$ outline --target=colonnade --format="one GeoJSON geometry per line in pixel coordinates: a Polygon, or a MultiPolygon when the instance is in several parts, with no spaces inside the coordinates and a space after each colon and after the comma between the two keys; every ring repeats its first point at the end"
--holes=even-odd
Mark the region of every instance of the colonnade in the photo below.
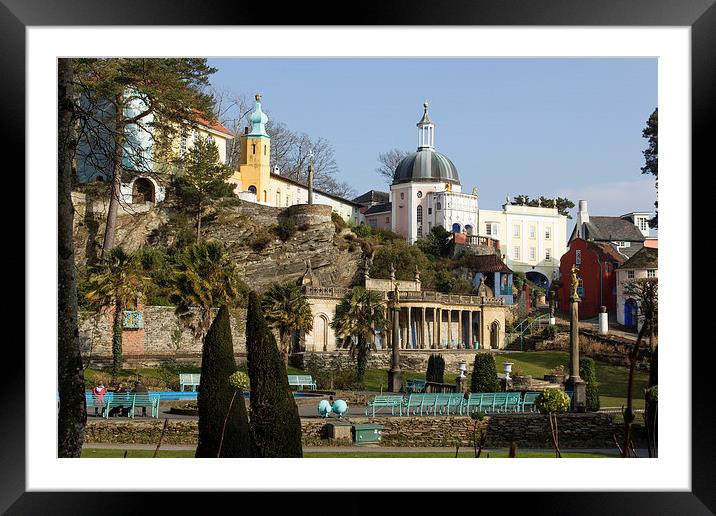
{"type": "MultiPolygon", "coordinates": [[[[483,333],[481,311],[461,308],[427,306],[407,307],[403,305],[400,309],[400,348],[405,349],[475,349],[489,347],[489,343],[480,342],[483,333]]],[[[392,346],[391,337],[389,333],[388,338],[388,346],[392,346]]],[[[388,315],[392,318],[392,310],[388,310],[388,315]]],[[[392,322],[388,322],[387,328],[392,327],[392,322]]]]}

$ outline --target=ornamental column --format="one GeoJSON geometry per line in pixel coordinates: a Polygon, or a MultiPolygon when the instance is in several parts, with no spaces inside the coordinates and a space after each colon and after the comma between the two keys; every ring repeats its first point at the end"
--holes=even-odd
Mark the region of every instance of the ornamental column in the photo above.
{"type": "Polygon", "coordinates": [[[390,302],[393,316],[392,333],[392,337],[393,343],[391,357],[391,367],[388,373],[388,384],[387,391],[396,393],[402,391],[403,379],[403,375],[400,366],[399,342],[400,334],[400,327],[399,323],[400,315],[400,310],[398,289],[398,285],[396,282],[392,301],[390,302]]]}
{"type": "Polygon", "coordinates": [[[570,318],[570,375],[564,384],[565,391],[573,391],[571,411],[582,412],[586,411],[586,383],[580,378],[579,363],[579,335],[578,304],[581,300],[577,292],[578,286],[577,268],[573,264],[572,269],[572,276],[570,302],[571,303],[570,318]]]}
{"type": "Polygon", "coordinates": [[[468,310],[468,349],[471,349],[473,346],[473,313],[471,309],[469,312],[468,310]]]}
{"type": "Polygon", "coordinates": [[[458,350],[462,344],[463,346],[464,344],[464,335],[463,320],[462,315],[463,311],[461,308],[458,312],[458,350]]]}

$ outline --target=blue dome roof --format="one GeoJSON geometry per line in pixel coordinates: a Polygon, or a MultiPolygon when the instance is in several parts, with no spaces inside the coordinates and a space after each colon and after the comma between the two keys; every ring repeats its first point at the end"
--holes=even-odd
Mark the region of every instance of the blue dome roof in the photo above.
{"type": "Polygon", "coordinates": [[[449,182],[455,184],[460,184],[458,173],[456,168],[449,158],[431,148],[422,148],[404,158],[398,165],[395,170],[392,184],[396,184],[410,182],[425,182],[429,181],[442,182],[449,182]]]}

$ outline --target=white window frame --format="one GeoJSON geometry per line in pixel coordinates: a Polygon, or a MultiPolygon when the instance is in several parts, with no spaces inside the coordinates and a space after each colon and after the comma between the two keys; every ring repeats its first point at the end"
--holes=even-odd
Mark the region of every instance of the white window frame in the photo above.
{"type": "Polygon", "coordinates": [[[581,250],[577,249],[575,253],[575,264],[577,265],[581,265],[581,250]]]}
{"type": "Polygon", "coordinates": [[[627,279],[629,279],[630,280],[635,278],[635,271],[633,270],[627,270],[627,279]]]}
{"type": "Polygon", "coordinates": [[[551,226],[546,226],[545,229],[545,239],[547,240],[551,240],[551,226]]]}
{"type": "Polygon", "coordinates": [[[536,260],[536,248],[534,247],[530,247],[530,251],[529,253],[531,262],[536,260]]]}
{"type": "Polygon", "coordinates": [[[656,269],[647,269],[647,278],[656,278],[656,269]]]}
{"type": "Polygon", "coordinates": [[[536,237],[536,226],[534,225],[530,225],[529,228],[529,238],[531,239],[535,239],[536,237]]]}
{"type": "Polygon", "coordinates": [[[518,246],[514,246],[513,249],[513,260],[520,260],[520,247],[518,246]]]}
{"type": "Polygon", "coordinates": [[[520,238],[520,225],[516,224],[514,224],[513,227],[513,237],[516,238],[520,238]]]}
{"type": "Polygon", "coordinates": [[[548,248],[546,248],[545,251],[545,260],[547,261],[551,261],[551,250],[548,248]]]}

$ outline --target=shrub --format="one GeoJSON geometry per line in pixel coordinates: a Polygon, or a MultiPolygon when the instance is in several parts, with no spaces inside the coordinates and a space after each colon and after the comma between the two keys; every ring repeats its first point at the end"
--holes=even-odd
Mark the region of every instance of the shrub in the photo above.
{"type": "Polygon", "coordinates": [[[228,307],[222,306],[209,329],[204,341],[202,353],[201,382],[198,397],[199,420],[198,425],[199,434],[196,457],[216,457],[220,453],[220,457],[251,457],[251,445],[248,419],[244,402],[243,393],[230,384],[229,378],[237,369],[235,362],[228,307]]]}
{"type": "Polygon", "coordinates": [[[237,370],[229,377],[229,381],[231,385],[238,389],[242,391],[246,391],[250,390],[250,383],[248,375],[244,371],[237,370]]]}
{"type": "Polygon", "coordinates": [[[488,353],[476,353],[471,380],[471,392],[497,392],[499,389],[499,381],[494,357],[488,353]]]}
{"type": "Polygon", "coordinates": [[[435,280],[435,286],[438,291],[444,293],[450,293],[454,291],[457,281],[455,277],[449,272],[444,270],[441,270],[436,273],[435,280]]]}
{"type": "Polygon", "coordinates": [[[445,363],[444,359],[441,355],[437,354],[432,354],[429,358],[427,366],[426,377],[426,381],[431,382],[440,383],[444,383],[444,377],[445,363]]]}
{"type": "Polygon", "coordinates": [[[286,367],[280,354],[276,341],[265,320],[257,294],[253,290],[249,295],[246,328],[247,363],[251,389],[250,405],[251,413],[251,434],[252,451],[255,457],[302,457],[301,425],[297,407],[289,386],[286,367]]]}
{"type": "Polygon", "coordinates": [[[367,237],[371,235],[372,231],[371,227],[365,224],[360,224],[352,227],[352,231],[357,235],[360,237],[367,237]]]}
{"type": "Polygon", "coordinates": [[[247,241],[249,245],[253,250],[258,252],[264,250],[273,239],[270,232],[262,232],[258,233],[255,233],[250,236],[247,241]]]}
{"type": "Polygon", "coordinates": [[[598,411],[600,407],[600,404],[595,362],[592,358],[586,357],[582,357],[579,362],[580,372],[580,378],[586,382],[586,411],[598,411]]]}
{"type": "Polygon", "coordinates": [[[543,338],[548,340],[552,340],[555,338],[556,334],[556,326],[550,324],[543,329],[542,336],[543,338]]]}
{"type": "Polygon", "coordinates": [[[331,213],[331,218],[333,223],[335,227],[336,232],[340,232],[344,228],[348,227],[346,222],[345,221],[338,213],[334,212],[331,213]]]}
{"type": "Polygon", "coordinates": [[[297,230],[296,224],[294,220],[289,218],[281,222],[276,228],[276,232],[280,239],[285,242],[294,236],[297,230]]]}
{"type": "Polygon", "coordinates": [[[535,405],[541,414],[556,414],[566,412],[569,408],[570,402],[569,397],[562,389],[548,388],[549,389],[544,389],[535,401],[535,405]]]}

